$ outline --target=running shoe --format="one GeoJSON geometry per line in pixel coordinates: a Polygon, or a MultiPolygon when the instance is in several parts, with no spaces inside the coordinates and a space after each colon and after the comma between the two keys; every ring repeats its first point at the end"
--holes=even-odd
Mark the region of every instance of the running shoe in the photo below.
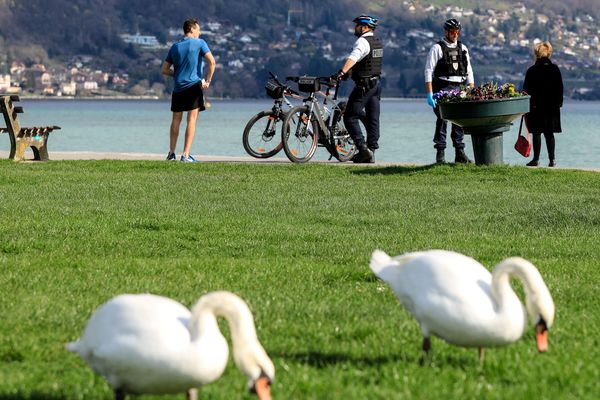
{"type": "Polygon", "coordinates": [[[197,160],[195,160],[191,155],[185,156],[182,155],[180,159],[181,162],[195,163],[199,161],[197,160]]]}
{"type": "Polygon", "coordinates": [[[174,161],[176,160],[176,156],[175,153],[173,153],[169,152],[166,158],[167,161],[174,161]]]}

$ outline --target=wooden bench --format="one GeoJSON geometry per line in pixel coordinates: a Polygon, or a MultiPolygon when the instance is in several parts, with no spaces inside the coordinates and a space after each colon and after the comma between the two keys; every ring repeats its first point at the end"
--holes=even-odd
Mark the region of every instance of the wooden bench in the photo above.
{"type": "Polygon", "coordinates": [[[0,106],[6,124],[6,128],[0,128],[0,133],[7,132],[10,138],[11,148],[9,158],[18,161],[24,160],[26,148],[31,147],[35,160],[45,161],[49,160],[47,148],[48,135],[54,130],[62,129],[58,126],[37,127],[25,128],[21,127],[16,114],[24,112],[23,107],[13,105],[13,102],[17,102],[21,99],[16,95],[0,95],[0,106]]]}

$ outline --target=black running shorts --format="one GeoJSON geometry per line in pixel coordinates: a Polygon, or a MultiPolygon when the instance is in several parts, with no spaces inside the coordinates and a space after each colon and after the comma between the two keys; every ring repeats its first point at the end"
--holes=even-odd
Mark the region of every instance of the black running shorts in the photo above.
{"type": "Polygon", "coordinates": [[[180,92],[172,92],[171,111],[174,112],[180,112],[193,110],[199,108],[201,112],[205,110],[203,92],[201,86],[200,82],[180,92]]]}

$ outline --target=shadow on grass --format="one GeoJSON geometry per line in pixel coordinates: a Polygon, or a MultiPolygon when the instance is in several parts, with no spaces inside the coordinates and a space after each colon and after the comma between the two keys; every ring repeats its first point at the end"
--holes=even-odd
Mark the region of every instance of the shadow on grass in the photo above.
{"type": "Polygon", "coordinates": [[[361,175],[387,175],[408,174],[412,174],[429,170],[435,168],[439,168],[447,166],[452,166],[455,164],[445,164],[441,165],[437,164],[430,164],[426,165],[418,165],[412,166],[408,165],[404,166],[400,165],[396,165],[383,167],[370,167],[362,169],[352,169],[350,170],[352,174],[361,175]]]}
{"type": "Polygon", "coordinates": [[[404,353],[396,354],[392,354],[384,356],[359,356],[340,353],[328,353],[317,351],[309,351],[307,352],[273,354],[275,357],[285,359],[289,361],[304,363],[312,367],[321,369],[340,364],[351,364],[357,366],[367,366],[372,367],[392,363],[417,363],[418,359],[413,356],[404,353]]]}
{"type": "Polygon", "coordinates": [[[479,361],[478,354],[476,349],[472,349],[472,354],[457,353],[438,355],[430,355],[426,358],[422,367],[441,368],[446,368],[450,370],[457,370],[455,369],[465,370],[474,368],[479,370],[482,366],[479,361]]]}
{"type": "Polygon", "coordinates": [[[324,369],[333,366],[344,364],[351,364],[355,366],[370,367],[376,367],[392,363],[399,363],[417,366],[419,365],[425,368],[431,367],[456,369],[481,368],[478,358],[477,352],[474,348],[471,355],[463,352],[448,354],[430,354],[426,359],[423,365],[420,364],[421,358],[421,353],[417,351],[402,352],[393,354],[378,356],[359,356],[340,353],[328,353],[317,351],[273,354],[274,357],[285,359],[289,361],[302,363],[318,369],[324,369]]]}

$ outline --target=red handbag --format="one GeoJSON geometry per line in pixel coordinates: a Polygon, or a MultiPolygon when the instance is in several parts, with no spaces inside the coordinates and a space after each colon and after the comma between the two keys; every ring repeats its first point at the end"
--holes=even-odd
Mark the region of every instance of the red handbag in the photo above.
{"type": "Polygon", "coordinates": [[[514,146],[515,150],[525,157],[529,157],[532,148],[532,144],[529,132],[525,123],[525,128],[526,136],[521,135],[524,119],[524,115],[522,115],[519,131],[519,135],[516,142],[514,146]]]}

